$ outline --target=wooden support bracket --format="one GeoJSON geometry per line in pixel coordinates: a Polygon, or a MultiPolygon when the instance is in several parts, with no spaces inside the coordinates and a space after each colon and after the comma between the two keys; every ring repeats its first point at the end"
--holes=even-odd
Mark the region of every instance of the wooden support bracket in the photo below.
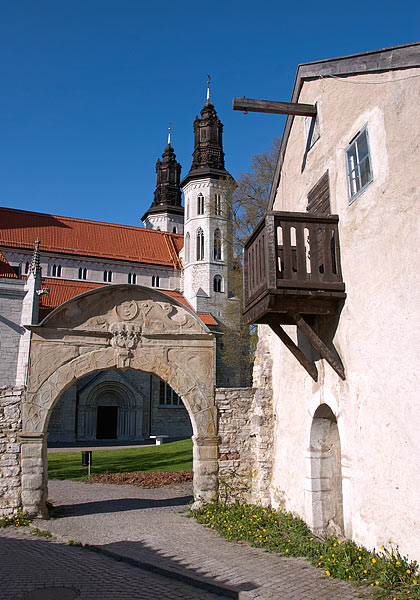
{"type": "Polygon", "coordinates": [[[315,105],[309,104],[262,100],[236,97],[232,101],[233,110],[238,110],[248,112],[256,112],[293,115],[298,116],[308,116],[315,117],[317,113],[317,109],[315,105]]]}
{"type": "Polygon", "coordinates": [[[318,372],[316,366],[313,362],[309,360],[301,350],[293,341],[284,330],[280,324],[276,321],[276,317],[271,317],[267,319],[267,323],[273,331],[281,340],[314,380],[314,381],[318,381],[318,372]]]}
{"type": "Polygon", "coordinates": [[[305,336],[314,348],[317,350],[321,357],[325,359],[339,376],[343,380],[345,380],[345,374],[344,367],[340,359],[336,357],[326,345],[319,337],[314,330],[303,318],[299,313],[289,312],[288,314],[305,336]]]}

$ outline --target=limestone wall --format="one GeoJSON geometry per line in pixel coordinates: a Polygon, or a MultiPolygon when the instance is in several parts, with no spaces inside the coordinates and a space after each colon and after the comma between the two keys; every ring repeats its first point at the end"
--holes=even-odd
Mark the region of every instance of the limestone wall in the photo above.
{"type": "Polygon", "coordinates": [[[0,391],[0,517],[6,515],[11,515],[21,503],[20,482],[21,471],[20,462],[20,443],[18,439],[18,435],[21,429],[21,415],[20,404],[23,392],[22,388],[2,388],[0,391]]]}
{"type": "Polygon", "coordinates": [[[271,457],[272,437],[272,419],[271,394],[269,390],[265,390],[253,388],[217,388],[215,397],[218,414],[218,421],[220,442],[219,451],[219,495],[221,500],[229,502],[237,500],[268,505],[270,501],[269,491],[271,476],[272,461],[271,457]]]}

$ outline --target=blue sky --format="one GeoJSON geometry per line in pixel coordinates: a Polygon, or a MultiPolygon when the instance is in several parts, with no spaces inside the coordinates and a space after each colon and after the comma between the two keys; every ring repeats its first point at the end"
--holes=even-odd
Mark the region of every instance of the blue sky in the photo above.
{"type": "Polygon", "coordinates": [[[234,177],[249,168],[252,155],[270,148],[273,136],[281,136],[284,123],[282,116],[233,112],[231,106],[233,96],[289,101],[297,64],[420,40],[420,2],[412,0],[395,3],[387,0],[285,3],[267,0],[263,3],[222,1],[196,2],[186,0],[151,2],[119,0],[5,0],[0,7],[0,206],[136,225],[152,201],[155,184],[155,163],[166,143],[168,121],[173,121],[172,142],[185,175],[190,167],[193,148],[192,122],[205,100],[207,72],[212,76],[211,98],[224,125],[224,144],[227,168],[234,177]]]}

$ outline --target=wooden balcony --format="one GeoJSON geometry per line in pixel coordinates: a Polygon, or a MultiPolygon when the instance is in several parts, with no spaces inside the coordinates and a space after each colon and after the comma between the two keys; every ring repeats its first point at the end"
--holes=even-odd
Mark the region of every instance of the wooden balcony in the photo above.
{"type": "Polygon", "coordinates": [[[314,315],[327,316],[338,315],[345,298],[345,286],[342,279],[337,215],[324,216],[308,213],[268,212],[247,240],[244,251],[244,317],[248,323],[268,324],[316,381],[318,377],[316,366],[291,339],[280,325],[296,325],[322,357],[328,361],[340,377],[344,379],[344,368],[330,341],[322,341],[312,326],[314,315]]]}
{"type": "Polygon", "coordinates": [[[244,251],[244,314],[248,323],[265,323],[267,315],[278,314],[279,323],[286,324],[291,322],[288,312],[296,312],[303,314],[338,314],[338,305],[345,297],[345,286],[342,279],[338,230],[338,215],[322,216],[305,213],[281,212],[270,212],[260,222],[247,241],[244,251]]]}

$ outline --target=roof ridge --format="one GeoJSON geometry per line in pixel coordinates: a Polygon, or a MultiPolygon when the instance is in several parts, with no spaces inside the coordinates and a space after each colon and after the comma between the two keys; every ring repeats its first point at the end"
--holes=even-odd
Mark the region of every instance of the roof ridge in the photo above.
{"type": "Polygon", "coordinates": [[[53,214],[49,213],[45,213],[5,207],[0,207],[0,211],[9,211],[17,213],[22,213],[30,215],[35,215],[45,217],[52,217],[61,220],[66,220],[81,223],[88,223],[108,226],[116,228],[124,228],[144,232],[152,232],[155,234],[162,235],[166,234],[177,237],[183,237],[183,235],[178,233],[168,232],[132,225],[92,220],[53,214]]]}

